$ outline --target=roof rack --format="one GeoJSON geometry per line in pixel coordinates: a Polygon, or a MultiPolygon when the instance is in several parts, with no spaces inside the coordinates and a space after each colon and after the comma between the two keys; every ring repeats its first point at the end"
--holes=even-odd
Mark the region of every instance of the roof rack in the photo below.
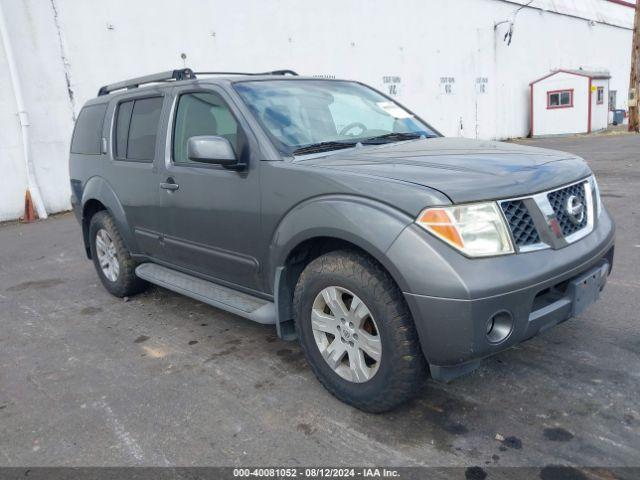
{"type": "Polygon", "coordinates": [[[188,68],[172,70],[155,74],[135,78],[103,86],[99,89],[98,96],[102,96],[118,90],[136,88],[141,85],[153,83],[184,80],[196,78],[194,72],[188,68]]]}
{"type": "Polygon", "coordinates": [[[279,75],[286,76],[284,75],[298,76],[298,73],[292,70],[288,69],[283,69],[279,70],[275,70],[266,72],[228,72],[195,72],[196,75],[245,75],[249,76],[272,75],[279,75]]]}
{"type": "Polygon", "coordinates": [[[261,75],[286,75],[299,76],[295,71],[287,69],[258,73],[234,72],[194,72],[188,68],[183,68],[135,78],[103,86],[99,89],[98,96],[103,96],[118,90],[137,88],[142,85],[146,84],[193,79],[197,79],[196,75],[248,75],[252,76],[261,75]]]}

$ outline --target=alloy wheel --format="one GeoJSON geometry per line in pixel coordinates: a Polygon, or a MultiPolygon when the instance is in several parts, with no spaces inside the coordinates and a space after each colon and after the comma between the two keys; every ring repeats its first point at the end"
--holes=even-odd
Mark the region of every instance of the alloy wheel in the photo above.
{"type": "Polygon", "coordinates": [[[112,282],[115,282],[118,278],[120,270],[120,265],[116,255],[116,247],[108,232],[104,229],[99,229],[95,238],[97,258],[101,269],[105,277],[112,282]]]}
{"type": "Polygon", "coordinates": [[[378,327],[369,309],[360,298],[345,288],[334,286],[330,286],[323,289],[316,297],[313,304],[311,316],[312,330],[317,347],[327,364],[341,377],[351,382],[358,383],[363,383],[372,379],[379,369],[382,353],[382,345],[378,327]]]}

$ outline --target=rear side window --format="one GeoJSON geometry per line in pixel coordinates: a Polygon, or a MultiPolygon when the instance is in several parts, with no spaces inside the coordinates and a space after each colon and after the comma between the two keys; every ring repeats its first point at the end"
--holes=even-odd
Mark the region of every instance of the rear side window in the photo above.
{"type": "Polygon", "coordinates": [[[97,155],[101,153],[101,142],[103,125],[107,104],[101,104],[87,106],[82,109],[77,119],[71,144],[71,153],[97,155]]]}
{"type": "Polygon", "coordinates": [[[119,104],[115,124],[115,154],[117,159],[139,161],[152,162],[155,156],[156,141],[162,107],[163,97],[153,97],[133,100],[119,104]]]}

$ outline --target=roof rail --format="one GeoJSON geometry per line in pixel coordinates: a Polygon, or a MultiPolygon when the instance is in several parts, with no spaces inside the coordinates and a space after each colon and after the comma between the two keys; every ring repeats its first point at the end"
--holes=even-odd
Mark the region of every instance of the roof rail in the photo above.
{"type": "Polygon", "coordinates": [[[288,69],[277,70],[266,72],[257,73],[235,72],[194,72],[188,68],[183,68],[135,78],[103,86],[99,89],[98,96],[103,96],[118,90],[136,88],[145,84],[192,79],[197,79],[196,75],[248,75],[252,76],[261,75],[286,75],[299,76],[295,71],[288,69]]]}
{"type": "Polygon", "coordinates": [[[232,72],[228,71],[214,72],[195,72],[196,75],[245,75],[249,76],[272,75],[279,75],[286,76],[284,75],[298,76],[298,73],[292,70],[288,69],[283,69],[279,70],[275,70],[266,72],[232,72]]]}
{"type": "Polygon", "coordinates": [[[103,86],[99,89],[98,96],[102,96],[118,90],[136,88],[141,85],[153,83],[172,81],[176,81],[196,78],[194,72],[188,68],[183,68],[135,78],[103,86]]]}

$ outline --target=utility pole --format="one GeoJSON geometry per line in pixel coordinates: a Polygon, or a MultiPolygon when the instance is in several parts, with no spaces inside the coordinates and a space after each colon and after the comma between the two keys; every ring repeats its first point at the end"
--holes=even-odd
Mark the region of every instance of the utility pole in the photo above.
{"type": "Polygon", "coordinates": [[[631,64],[631,68],[629,100],[629,131],[640,132],[640,77],[640,0],[636,0],[636,5],[633,38],[631,64]]]}

